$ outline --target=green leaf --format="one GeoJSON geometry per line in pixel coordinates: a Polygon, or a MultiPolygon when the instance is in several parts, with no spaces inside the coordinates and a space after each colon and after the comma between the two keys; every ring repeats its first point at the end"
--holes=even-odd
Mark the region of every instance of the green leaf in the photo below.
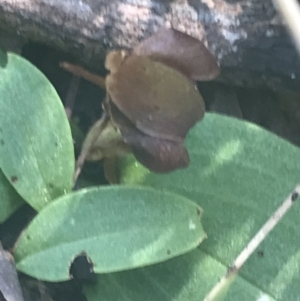
{"type": "Polygon", "coordinates": [[[62,103],[53,87],[43,74],[27,61],[18,55],[8,53],[8,61],[5,68],[0,68],[0,166],[5,175],[20,195],[33,207],[38,210],[44,207],[52,200],[71,190],[74,167],[74,152],[70,127],[62,103]]]}
{"type": "MultiPolygon", "coordinates": [[[[157,190],[168,190],[182,195],[199,203],[204,210],[203,225],[209,238],[199,247],[206,258],[211,257],[223,265],[229,267],[231,263],[300,180],[300,150],[286,141],[255,125],[235,119],[215,114],[206,114],[204,120],[193,129],[188,136],[186,144],[191,157],[190,166],[186,169],[163,175],[151,173],[130,157],[122,161],[120,167],[120,175],[121,183],[129,185],[144,185],[152,187],[157,190]]],[[[300,294],[300,254],[299,247],[300,235],[299,226],[300,204],[296,203],[279,224],[259,247],[259,253],[254,253],[240,272],[241,277],[250,284],[260,289],[277,300],[297,301],[300,294]]],[[[190,278],[183,280],[181,290],[194,291],[201,282],[201,277],[195,278],[191,273],[190,278]]],[[[223,272],[216,269],[209,272],[215,275],[216,279],[222,276],[223,272]]],[[[205,265],[206,259],[199,263],[199,269],[206,273],[205,265]]],[[[241,297],[242,288],[233,300],[249,300],[241,297]]],[[[200,294],[198,298],[188,300],[201,300],[205,294],[200,294]]],[[[178,273],[172,276],[177,277],[179,282],[182,275],[178,273]]],[[[165,286],[168,279],[163,279],[160,285],[165,286]]],[[[152,278],[157,279],[162,275],[156,273],[152,278]]],[[[212,287],[206,286],[205,290],[207,294],[212,287]]],[[[168,300],[177,300],[170,297],[168,300]]],[[[173,294],[171,289],[168,294],[173,294]]]]}
{"type": "Polygon", "coordinates": [[[3,173],[0,168],[0,220],[0,224],[4,222],[7,218],[23,204],[22,198],[19,196],[12,186],[8,181],[3,173]]]}
{"type": "MultiPolygon", "coordinates": [[[[202,301],[206,295],[208,288],[212,288],[219,279],[219,275],[226,274],[226,268],[216,260],[201,250],[197,249],[186,254],[166,262],[130,271],[98,275],[96,284],[87,286],[83,289],[89,301],[141,301],[139,300],[148,301],[202,301]]],[[[237,277],[226,297],[223,301],[275,301],[274,299],[241,277],[237,277]]]]}
{"type": "Polygon", "coordinates": [[[15,253],[16,265],[18,270],[34,277],[49,281],[59,281],[69,279],[69,267],[76,256],[85,252],[93,264],[95,273],[104,273],[134,268],[166,260],[191,250],[198,246],[205,237],[200,220],[202,211],[200,207],[186,198],[167,192],[158,192],[149,188],[133,188],[118,186],[86,189],[62,197],[51,204],[41,211],[24,232],[18,241],[15,253]]]}

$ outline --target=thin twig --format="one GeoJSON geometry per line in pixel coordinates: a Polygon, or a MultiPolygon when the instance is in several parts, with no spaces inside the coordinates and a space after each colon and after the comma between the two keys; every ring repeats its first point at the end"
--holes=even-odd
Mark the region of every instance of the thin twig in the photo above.
{"type": "Polygon", "coordinates": [[[78,92],[80,83],[80,77],[73,75],[68,90],[67,95],[65,101],[65,109],[67,116],[68,120],[72,119],[71,118],[75,102],[76,96],[78,92]]]}
{"type": "Polygon", "coordinates": [[[300,8],[298,2],[295,0],[273,0],[274,5],[282,16],[287,26],[291,36],[293,39],[300,56],[300,8]]]}
{"type": "Polygon", "coordinates": [[[226,274],[221,279],[205,298],[203,301],[211,301],[220,295],[223,290],[233,279],[246,261],[255,250],[273,229],[279,222],[285,214],[286,214],[300,194],[300,184],[298,184],[293,191],[268,220],[252,239],[249,243],[243,250],[233,263],[226,274]]]}
{"type": "Polygon", "coordinates": [[[94,126],[93,124],[94,131],[92,132],[92,136],[90,136],[88,141],[85,141],[80,154],[77,160],[76,165],[76,166],[73,178],[73,187],[74,187],[78,178],[79,174],[80,174],[84,164],[85,160],[94,144],[97,139],[104,129],[107,124],[109,120],[108,114],[104,114],[101,119],[96,122],[94,126]]]}
{"type": "Polygon", "coordinates": [[[60,62],[60,67],[76,76],[80,77],[97,85],[103,89],[106,90],[105,80],[106,79],[96,74],[90,72],[84,69],[83,67],[76,65],[71,64],[67,62],[62,62],[61,64],[60,62]]]}
{"type": "MultiPolygon", "coordinates": [[[[85,160],[91,149],[93,145],[105,127],[109,119],[105,113],[102,118],[93,126],[94,130],[91,137],[89,137],[89,140],[85,142],[80,154],[77,160],[75,170],[73,177],[73,188],[83,167],[85,160]]],[[[78,78],[82,78],[93,83],[97,85],[106,91],[105,78],[98,75],[90,72],[86,70],[80,66],[71,64],[67,62],[63,62],[59,64],[63,69],[71,73],[78,78]]],[[[66,108],[67,115],[68,112],[66,108]]]]}

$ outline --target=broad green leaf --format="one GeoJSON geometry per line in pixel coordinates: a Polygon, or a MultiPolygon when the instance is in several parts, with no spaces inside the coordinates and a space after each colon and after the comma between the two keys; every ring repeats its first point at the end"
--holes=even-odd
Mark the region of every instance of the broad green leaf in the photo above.
{"type": "Polygon", "coordinates": [[[20,207],[23,203],[22,199],[14,189],[0,169],[0,224],[4,222],[10,215],[20,207]]]}
{"type": "MultiPolygon", "coordinates": [[[[208,237],[199,248],[207,258],[211,257],[222,265],[229,267],[231,263],[300,180],[300,149],[259,127],[236,119],[215,114],[206,114],[204,120],[193,129],[188,136],[186,144],[191,157],[190,166],[186,169],[163,175],[151,173],[130,157],[122,161],[120,165],[120,175],[121,183],[128,185],[144,185],[152,187],[157,190],[167,190],[183,195],[196,202],[204,209],[203,224],[208,237]]],[[[255,253],[248,261],[240,272],[240,276],[246,281],[277,300],[297,301],[300,294],[300,233],[299,228],[300,204],[296,202],[292,209],[259,247],[259,253],[255,253]]],[[[188,290],[193,291],[201,284],[202,278],[196,278],[191,274],[190,279],[182,280],[182,291],[188,290]]],[[[199,262],[199,269],[206,273],[205,260],[199,262]]],[[[217,279],[223,275],[216,269],[212,271],[217,279]]],[[[233,300],[246,300],[238,294],[233,300]]],[[[179,282],[182,275],[178,273],[172,276],[177,277],[179,282]]],[[[161,277],[159,273],[153,276],[154,279],[161,277]]],[[[205,290],[207,294],[211,287],[206,286],[205,290]]],[[[167,278],[160,285],[166,285],[167,278]]],[[[199,295],[202,299],[205,294],[199,295]]],[[[197,298],[189,300],[202,300],[197,298]]],[[[172,290],[167,293],[172,294],[172,290]]],[[[177,300],[171,298],[167,300],[177,300]]]]}
{"type": "MultiPolygon", "coordinates": [[[[86,286],[84,290],[87,297],[88,301],[141,301],[139,300],[148,301],[202,301],[206,295],[208,288],[212,288],[219,279],[219,275],[226,274],[226,267],[207,254],[200,250],[196,249],[186,254],[166,262],[130,271],[98,275],[96,284],[86,286]]],[[[223,301],[276,301],[272,297],[258,289],[252,284],[241,277],[237,277],[226,297],[223,301]]]]}
{"type": "Polygon", "coordinates": [[[5,175],[20,195],[33,207],[38,210],[44,207],[52,200],[71,190],[74,167],[74,154],[72,138],[69,124],[62,104],[54,88],[42,73],[27,61],[18,55],[8,53],[8,61],[5,67],[0,69],[0,167],[5,175]]]}
{"type": "Polygon", "coordinates": [[[202,211],[200,207],[186,198],[167,192],[159,192],[149,188],[134,188],[118,186],[86,189],[64,196],[54,202],[41,211],[24,232],[18,241],[15,253],[16,265],[18,270],[34,277],[49,281],[59,281],[69,279],[69,268],[75,257],[84,251],[93,263],[95,273],[104,273],[135,268],[166,260],[189,251],[199,245],[205,237],[200,220],[202,211]]]}

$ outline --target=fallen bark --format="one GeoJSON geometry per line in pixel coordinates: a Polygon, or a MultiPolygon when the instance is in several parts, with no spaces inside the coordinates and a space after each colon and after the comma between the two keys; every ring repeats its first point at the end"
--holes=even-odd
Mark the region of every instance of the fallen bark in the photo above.
{"type": "Polygon", "coordinates": [[[0,243],[0,300],[3,301],[24,301],[24,300],[20,284],[19,282],[12,255],[9,253],[3,250],[1,242],[0,243]]]}
{"type": "Polygon", "coordinates": [[[271,0],[255,0],[249,1],[239,0],[99,0],[41,0],[29,1],[1,0],[0,5],[0,29],[28,40],[44,43],[69,53],[76,59],[87,67],[91,67],[95,70],[103,68],[102,62],[107,50],[114,48],[131,48],[144,38],[149,36],[159,28],[165,26],[171,26],[194,36],[206,42],[209,48],[218,59],[222,69],[222,74],[218,80],[239,86],[256,87],[269,87],[275,90],[283,88],[299,90],[300,74],[300,61],[293,45],[283,25],[277,16],[271,0]]]}

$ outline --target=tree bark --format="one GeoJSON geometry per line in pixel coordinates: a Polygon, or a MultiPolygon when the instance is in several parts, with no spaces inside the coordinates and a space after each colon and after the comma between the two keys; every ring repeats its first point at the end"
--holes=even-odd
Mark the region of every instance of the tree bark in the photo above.
{"type": "Polygon", "coordinates": [[[204,41],[208,47],[220,62],[222,73],[218,80],[224,82],[240,86],[253,87],[268,87],[275,90],[286,88],[294,90],[300,90],[300,61],[293,45],[282,23],[279,19],[274,8],[271,0],[239,0],[88,0],[37,0],[33,1],[18,0],[0,0],[0,29],[31,41],[37,41],[67,52],[87,67],[91,67],[95,70],[103,68],[103,60],[108,50],[114,48],[131,48],[163,26],[170,26],[187,33],[204,41]]]}

